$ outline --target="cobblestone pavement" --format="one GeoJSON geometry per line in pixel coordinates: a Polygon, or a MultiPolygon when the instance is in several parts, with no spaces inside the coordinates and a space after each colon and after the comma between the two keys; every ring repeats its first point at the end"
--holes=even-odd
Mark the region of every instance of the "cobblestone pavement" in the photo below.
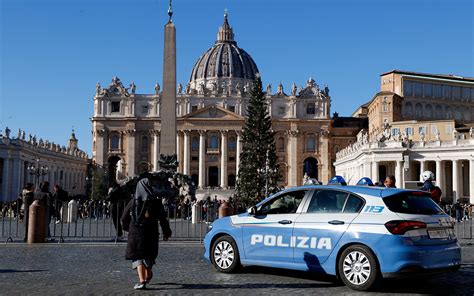
{"type": "MultiPolygon", "coordinates": [[[[131,270],[130,262],[124,260],[125,244],[91,244],[67,243],[63,244],[52,243],[40,245],[10,244],[0,246],[0,295],[23,294],[124,294],[137,293],[132,288],[137,279],[135,271],[131,270]]],[[[216,294],[251,295],[274,294],[326,294],[330,295],[357,294],[352,290],[339,284],[330,278],[308,273],[257,267],[247,267],[237,274],[225,274],[215,271],[213,267],[202,258],[203,246],[197,243],[169,242],[160,244],[160,254],[154,271],[155,275],[148,290],[139,293],[164,295],[187,294],[199,295],[216,294]]],[[[414,279],[384,280],[380,289],[372,294],[395,294],[402,293],[425,294],[474,294],[474,246],[463,246],[463,266],[459,272],[414,279]]]]}

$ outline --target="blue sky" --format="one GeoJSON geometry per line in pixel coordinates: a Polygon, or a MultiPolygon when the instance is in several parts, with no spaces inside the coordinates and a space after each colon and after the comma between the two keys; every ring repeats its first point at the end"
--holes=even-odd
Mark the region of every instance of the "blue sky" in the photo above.
{"type": "MultiPolygon", "coordinates": [[[[264,85],[271,83],[275,86],[281,81],[287,91],[293,82],[302,86],[310,76],[321,86],[329,85],[332,98],[331,112],[347,115],[371,98],[379,89],[379,74],[393,69],[450,74],[474,77],[474,2],[467,0],[424,1],[416,0],[353,0],[271,0],[173,0],[174,20],[177,29],[178,81],[185,84],[198,57],[215,42],[218,27],[222,24],[224,7],[229,10],[229,19],[239,46],[246,50],[254,59],[262,75],[264,85]]],[[[137,86],[137,93],[152,93],[155,81],[162,82],[163,27],[167,19],[167,0],[0,0],[0,130],[7,125],[15,136],[18,127],[45,139],[65,145],[74,125],[80,148],[91,154],[91,118],[93,111],[93,98],[96,82],[107,86],[115,74],[126,86],[133,80],[137,86]]]]}

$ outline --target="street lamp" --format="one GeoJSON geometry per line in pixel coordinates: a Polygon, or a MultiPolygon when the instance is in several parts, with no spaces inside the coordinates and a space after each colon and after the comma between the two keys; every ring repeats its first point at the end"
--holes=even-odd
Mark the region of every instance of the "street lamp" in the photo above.
{"type": "Polygon", "coordinates": [[[269,151],[267,148],[266,155],[265,167],[257,169],[257,170],[259,174],[263,174],[265,178],[265,197],[269,196],[268,195],[268,184],[269,176],[270,174],[274,174],[276,171],[276,169],[270,168],[269,163],[269,151]]]}
{"type": "Polygon", "coordinates": [[[35,176],[36,179],[35,182],[37,190],[39,190],[39,180],[40,176],[43,176],[49,173],[49,167],[45,165],[40,165],[39,161],[41,160],[38,158],[36,158],[36,166],[34,163],[30,163],[27,169],[30,174],[31,175],[35,176]]]}

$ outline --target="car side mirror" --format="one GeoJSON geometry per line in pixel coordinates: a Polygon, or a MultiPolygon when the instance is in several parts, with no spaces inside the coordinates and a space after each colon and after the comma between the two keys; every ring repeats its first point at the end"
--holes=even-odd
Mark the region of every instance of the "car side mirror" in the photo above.
{"type": "Polygon", "coordinates": [[[257,210],[256,206],[253,206],[249,208],[247,212],[251,215],[254,216],[258,215],[257,214],[257,210]]]}

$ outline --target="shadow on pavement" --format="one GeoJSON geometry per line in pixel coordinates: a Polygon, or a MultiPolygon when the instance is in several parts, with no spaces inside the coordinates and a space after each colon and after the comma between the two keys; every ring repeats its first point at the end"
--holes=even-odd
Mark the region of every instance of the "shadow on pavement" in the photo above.
{"type": "Polygon", "coordinates": [[[260,283],[253,283],[231,284],[202,284],[198,283],[194,284],[178,283],[158,283],[154,284],[149,284],[146,289],[153,290],[161,289],[159,288],[150,288],[154,286],[159,287],[163,290],[176,289],[191,290],[195,289],[199,290],[203,290],[210,289],[208,290],[229,289],[257,289],[280,288],[290,289],[319,288],[326,288],[335,286],[334,284],[328,283],[301,284],[295,283],[274,284],[260,283]],[[171,288],[166,286],[174,286],[171,288]]]}
{"type": "Polygon", "coordinates": [[[0,269],[0,273],[23,273],[40,272],[44,272],[49,270],[24,270],[8,269],[0,269]]]}

